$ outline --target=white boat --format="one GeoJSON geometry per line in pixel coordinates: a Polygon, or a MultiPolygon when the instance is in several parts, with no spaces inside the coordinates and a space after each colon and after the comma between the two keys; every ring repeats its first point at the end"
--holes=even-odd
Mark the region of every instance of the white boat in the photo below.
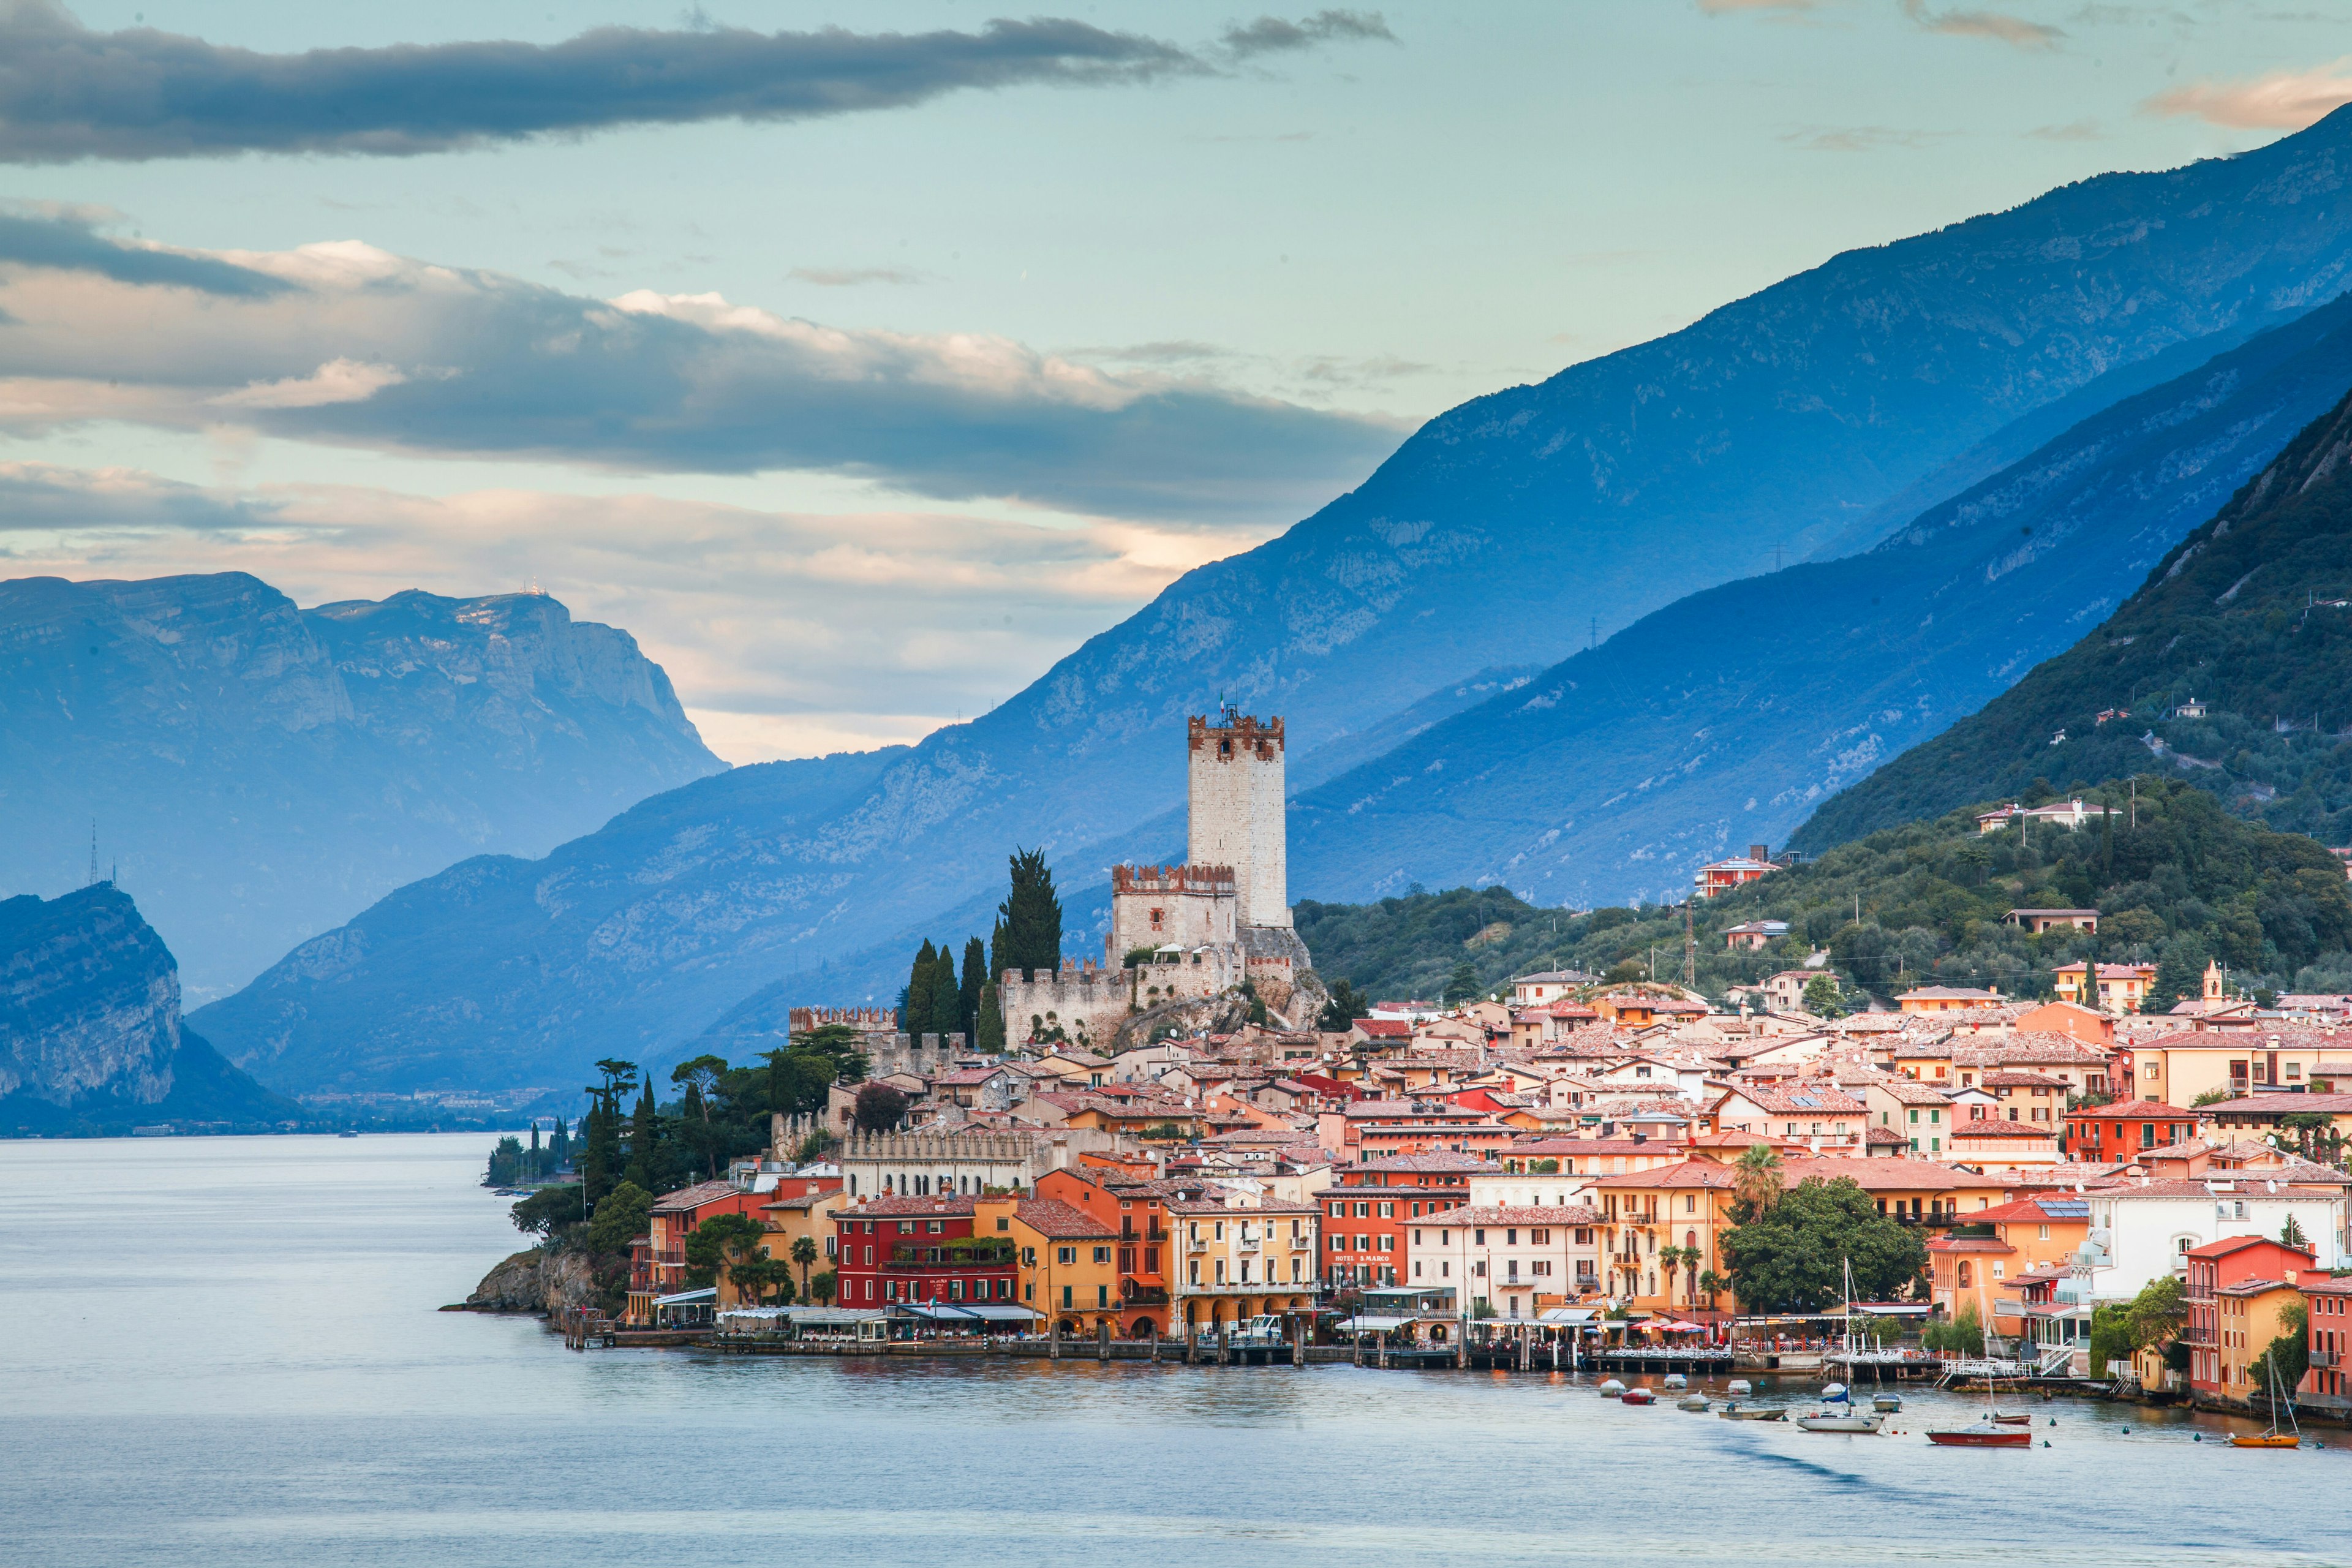
{"type": "Polygon", "coordinates": [[[1686,1395],[1677,1403],[1682,1410],[1695,1412],[1705,1412],[1710,1408],[1710,1402],[1705,1394],[1692,1394],[1686,1395]]]}
{"type": "Polygon", "coordinates": [[[1872,1402],[1874,1409],[1881,1413],[1898,1413],[1903,1405],[1899,1396],[1888,1394],[1881,1394],[1874,1396],[1872,1402]]]}
{"type": "Polygon", "coordinates": [[[1626,1385],[1621,1381],[1612,1377],[1603,1382],[1600,1386],[1599,1392],[1605,1397],[1620,1397],[1626,1392],[1626,1385]]]}
{"type": "Polygon", "coordinates": [[[1678,1391],[1687,1387],[1687,1379],[1685,1373],[1669,1373],[1663,1378],[1662,1386],[1670,1391],[1678,1391]]]}
{"type": "Polygon", "coordinates": [[[1740,1399],[1751,1396],[1753,1393],[1752,1385],[1748,1379],[1736,1378],[1727,1383],[1727,1393],[1732,1399],[1740,1399]]]}
{"type": "Polygon", "coordinates": [[[1885,1418],[1879,1413],[1824,1412],[1798,1417],[1795,1424],[1805,1431],[1864,1435],[1877,1433],[1885,1418]]]}

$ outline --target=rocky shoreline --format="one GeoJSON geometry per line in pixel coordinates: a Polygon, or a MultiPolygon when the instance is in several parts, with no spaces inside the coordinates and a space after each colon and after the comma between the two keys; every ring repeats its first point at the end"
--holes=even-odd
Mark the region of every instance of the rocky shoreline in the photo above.
{"type": "Polygon", "coordinates": [[[555,1316],[574,1308],[593,1305],[596,1296],[586,1258],[569,1251],[550,1256],[542,1247],[512,1254],[488,1271],[464,1301],[447,1309],[492,1312],[525,1312],[555,1316]]]}

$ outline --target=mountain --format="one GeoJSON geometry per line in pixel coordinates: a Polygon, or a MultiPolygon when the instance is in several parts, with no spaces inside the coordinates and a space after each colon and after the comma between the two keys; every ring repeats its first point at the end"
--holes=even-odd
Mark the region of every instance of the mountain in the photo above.
{"type": "Polygon", "coordinates": [[[101,882],[47,901],[29,894],[0,900],[0,1133],[126,1131],[131,1124],[191,1121],[267,1126],[300,1117],[299,1108],[227,1065],[203,1038],[183,1027],[176,965],[169,950],[126,894],[101,882]]]}
{"type": "Polygon", "coordinates": [[[2157,767],[2208,789],[2274,826],[2315,835],[2332,846],[2352,842],[2352,395],[2315,420],[2211,518],[2164,555],[2142,584],[2104,623],[1983,708],[1822,805],[1794,843],[1823,847],[1960,800],[2046,793],[2052,787],[2157,767]]]}
{"type": "Polygon", "coordinates": [[[91,837],[184,961],[192,994],[224,994],[310,935],[334,926],[398,886],[488,848],[539,855],[650,795],[718,771],[660,670],[622,630],[573,620],[562,604],[539,595],[457,600],[415,592],[301,611],[279,591],[243,573],[128,582],[0,581],[0,888],[50,890],[85,880],[91,837]]]}
{"type": "MultiPolygon", "coordinates": [[[[2168,172],[2101,176],[1928,235],[1839,256],[1663,338],[1465,405],[1427,423],[1361,486],[1264,546],[1187,574],[1131,618],[1090,640],[1002,707],[883,762],[770,773],[756,786],[784,826],[763,838],[741,822],[734,791],[696,784],[659,808],[674,836],[655,842],[633,827],[586,847],[636,967],[619,980],[601,950],[563,946],[574,915],[517,907],[484,949],[472,870],[368,913],[352,930],[400,951],[392,966],[351,944],[327,980],[299,952],[205,1023],[236,1056],[294,1083],[400,1053],[428,1036],[446,1070],[621,1054],[641,1061],[675,1049],[761,987],[833,963],[825,1001],[887,995],[918,933],[957,935],[946,917],[989,907],[1013,845],[1042,845],[1085,898],[1125,848],[1181,841],[1160,825],[1182,799],[1181,721],[1219,698],[1287,720],[1293,785],[1307,789],[1359,763],[1358,737],[1499,667],[1549,664],[1688,594],[1917,514],[2047,437],[2034,417],[2101,380],[2198,340],[2223,341],[2340,292],[2352,258],[2352,109],[2261,151],[2168,172]],[[473,1012],[446,1000],[485,984],[470,969],[494,973],[497,994],[473,1012]],[[328,1040],[313,1005],[348,1016],[360,1037],[328,1040]]],[[[2140,389],[2127,373],[2090,395],[2112,399],[2140,389]]],[[[1295,894],[1339,892],[1294,875],[1295,894]]]]}
{"type": "MultiPolygon", "coordinates": [[[[2172,381],[2115,404],[1854,557],[1799,566],[1707,590],[1675,604],[1527,684],[1431,728],[1406,748],[1297,797],[1292,813],[1293,876],[1305,885],[1356,898],[1393,892],[1409,882],[1502,884],[1538,902],[1680,901],[1694,865],[1790,835],[1817,804],[1899,750],[1975,710],[2124,598],[2162,556],[2352,384],[2352,295],[2260,333],[2172,381]]],[[[1984,792],[1959,777],[1932,810],[1984,792]]],[[[1930,813],[1923,807],[1873,817],[1872,827],[1930,813]]]]}

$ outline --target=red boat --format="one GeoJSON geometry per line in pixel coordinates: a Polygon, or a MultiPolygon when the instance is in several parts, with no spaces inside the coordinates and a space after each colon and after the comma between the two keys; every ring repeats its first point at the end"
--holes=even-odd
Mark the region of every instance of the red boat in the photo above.
{"type": "Polygon", "coordinates": [[[1930,1443],[1944,1446],[2014,1447],[2032,1446],[2032,1436],[2030,1429],[2003,1426],[1985,1421],[1980,1421],[1965,1427],[1927,1431],[1930,1443]]]}

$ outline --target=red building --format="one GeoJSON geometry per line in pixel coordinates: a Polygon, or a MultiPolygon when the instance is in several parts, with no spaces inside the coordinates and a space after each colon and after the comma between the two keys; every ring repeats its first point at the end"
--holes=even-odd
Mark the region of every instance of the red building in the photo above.
{"type": "Polygon", "coordinates": [[[2313,1268],[2313,1252],[2263,1237],[2243,1236],[2226,1238],[2187,1250],[2183,1295],[2188,1313],[2179,1337],[2189,1352],[2189,1378],[2194,1392],[2218,1396],[2224,1388],[2222,1364],[2226,1358],[2242,1363],[2262,1346],[2224,1347],[2221,1336],[2219,1297],[2236,1287],[2260,1281],[2292,1281],[2313,1268]],[[2234,1350],[2235,1354],[2225,1358],[2224,1349],[2234,1350]]]}
{"type": "Polygon", "coordinates": [[[1754,881],[1778,868],[1768,858],[1768,846],[1750,845],[1748,856],[1729,858],[1702,866],[1694,875],[1694,890],[1696,898],[1709,899],[1748,882],[1754,881]]]}
{"type": "Polygon", "coordinates": [[[967,1196],[889,1196],[870,1198],[835,1214],[838,1304],[850,1308],[877,1308],[898,1302],[1014,1301],[1018,1255],[1009,1240],[973,1237],[974,1197],[967,1196]]]}
{"type": "Polygon", "coordinates": [[[686,1237],[704,1220],[724,1214],[745,1215],[760,1220],[759,1208],[770,1195],[720,1181],[698,1184],[658,1197],[650,1208],[647,1235],[631,1239],[631,1269],[625,1320],[633,1324],[653,1322],[656,1300],[686,1290],[686,1237]]]}
{"type": "Polygon", "coordinates": [[[1164,1181],[1140,1182],[1110,1179],[1112,1173],[1062,1169],[1045,1173],[1034,1184],[1037,1198],[1062,1202],[1103,1223],[1117,1226],[1117,1266],[1122,1310],[1133,1315],[1135,1321],[1165,1331],[1170,1296],[1162,1262],[1170,1246],[1163,1205],[1178,1184],[1164,1181]]]}
{"type": "Polygon", "coordinates": [[[2085,1107],[2066,1112],[2066,1158],[2077,1162],[2113,1163],[2127,1162],[2145,1151],[2165,1145],[2189,1142],[2196,1136],[2199,1117],[2196,1111],[2158,1101],[2137,1100],[2102,1106],[2085,1107]]]}
{"type": "Polygon", "coordinates": [[[2341,1417],[2352,1409],[2352,1399],[2347,1399],[2347,1369],[2352,1367],[2352,1277],[2335,1278],[2305,1275],[2297,1281],[2305,1300],[2307,1321],[2308,1371],[2296,1397],[2341,1417]]]}
{"type": "Polygon", "coordinates": [[[1411,1221],[1468,1203],[1470,1174],[1496,1172],[1498,1166],[1475,1156],[1448,1151],[1395,1155],[1334,1169],[1338,1185],[1314,1194],[1323,1209],[1321,1277],[1327,1285],[1393,1286],[1404,1276],[1404,1226],[1411,1221]]]}

